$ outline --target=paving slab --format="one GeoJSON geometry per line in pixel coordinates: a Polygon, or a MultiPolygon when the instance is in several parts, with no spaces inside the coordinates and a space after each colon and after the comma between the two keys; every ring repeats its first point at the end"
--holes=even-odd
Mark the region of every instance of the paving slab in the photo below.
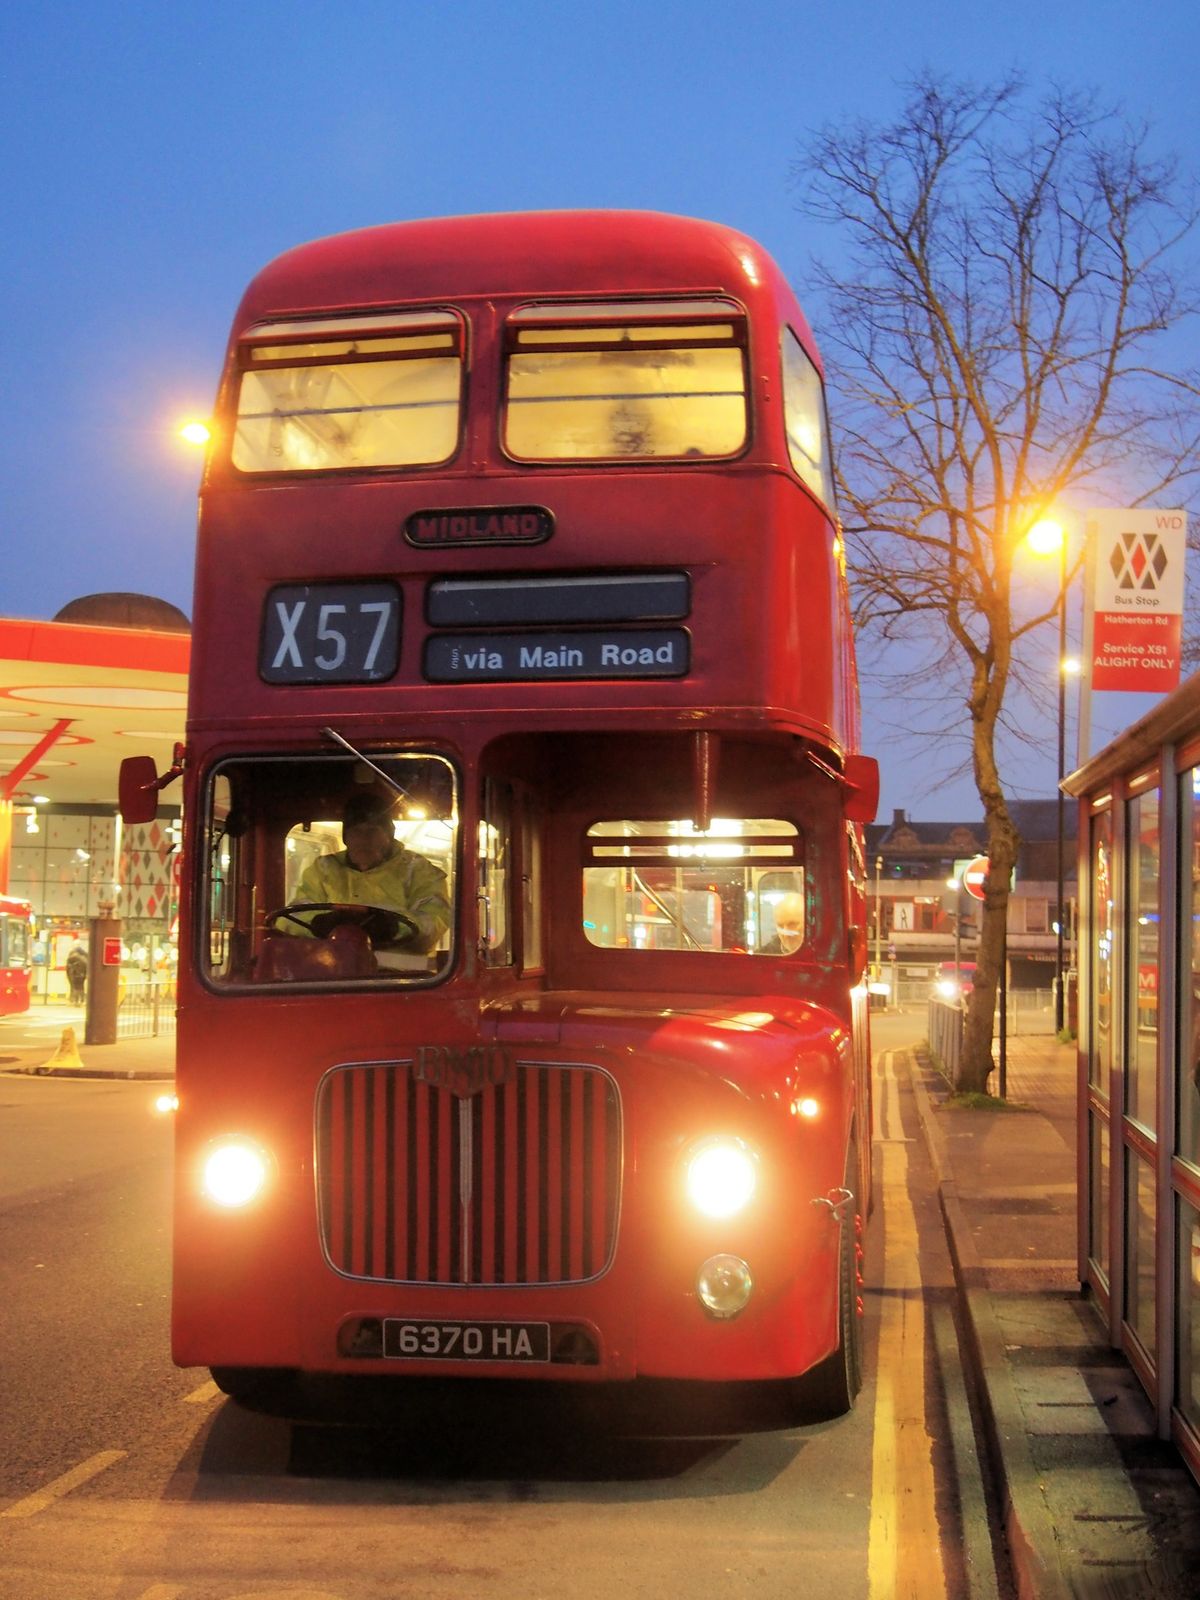
{"type": "Polygon", "coordinates": [[[1076,1054],[1053,1039],[1009,1039],[1007,1085],[1014,1109],[967,1110],[949,1106],[949,1087],[919,1050],[906,1053],[923,1132],[934,1166],[968,1333],[965,1350],[983,1399],[986,1441],[1004,1502],[1001,1508],[1021,1600],[1197,1600],[1200,1595],[1200,1490],[1173,1445],[1157,1437],[1151,1402],[1124,1356],[1109,1346],[1105,1327],[1078,1281],[1076,1155],[1061,1131],[1072,1126],[1076,1054]]]}

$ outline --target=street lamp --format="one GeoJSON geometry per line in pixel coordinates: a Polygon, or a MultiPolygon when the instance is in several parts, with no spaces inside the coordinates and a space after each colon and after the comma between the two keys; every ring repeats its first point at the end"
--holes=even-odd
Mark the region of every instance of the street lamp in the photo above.
{"type": "Polygon", "coordinates": [[[880,887],[880,879],[883,863],[882,854],[877,854],[875,861],[875,975],[877,979],[882,979],[882,939],[880,887]]]}
{"type": "Polygon", "coordinates": [[[945,881],[947,888],[954,890],[956,894],[955,909],[953,913],[955,919],[954,952],[956,998],[961,999],[962,991],[961,960],[961,927],[963,915],[963,905],[962,901],[963,885],[961,872],[957,872],[945,881]]]}
{"type": "Polygon", "coordinates": [[[1065,856],[1065,796],[1061,785],[1066,775],[1065,758],[1065,697],[1067,676],[1080,671],[1080,662],[1066,656],[1067,539],[1065,529],[1056,519],[1046,517],[1033,524],[1025,537],[1030,548],[1039,554],[1059,553],[1057,684],[1057,780],[1056,791],[1057,815],[1056,891],[1055,1034],[1062,1034],[1065,1025],[1064,964],[1065,923],[1064,890],[1065,856]]]}

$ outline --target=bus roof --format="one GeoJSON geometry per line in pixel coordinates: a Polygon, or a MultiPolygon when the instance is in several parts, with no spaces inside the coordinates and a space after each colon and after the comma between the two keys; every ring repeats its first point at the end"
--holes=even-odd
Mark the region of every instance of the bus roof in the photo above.
{"type": "Polygon", "coordinates": [[[393,223],[338,234],[293,248],[269,263],[248,286],[235,321],[235,336],[252,324],[273,317],[427,301],[446,302],[479,295],[541,298],[725,292],[750,306],[772,301],[777,315],[791,324],[815,356],[812,337],[793,293],[773,259],[751,237],[721,224],[652,211],[581,210],[477,215],[393,223]]]}

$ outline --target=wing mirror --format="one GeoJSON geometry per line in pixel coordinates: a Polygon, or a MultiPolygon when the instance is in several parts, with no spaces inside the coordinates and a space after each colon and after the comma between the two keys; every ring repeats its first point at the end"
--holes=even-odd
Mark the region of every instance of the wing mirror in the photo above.
{"type": "Polygon", "coordinates": [[[128,825],[149,823],[157,814],[159,792],[182,774],[184,767],[185,746],[178,743],[174,746],[172,766],[160,778],[154,759],[149,756],[130,756],[122,760],[119,772],[119,809],[123,822],[128,825]]]}
{"type": "Polygon", "coordinates": [[[846,788],[845,813],[847,819],[855,823],[868,824],[874,820],[878,808],[880,785],[880,774],[877,759],[858,754],[852,754],[845,757],[843,774],[846,788]]]}

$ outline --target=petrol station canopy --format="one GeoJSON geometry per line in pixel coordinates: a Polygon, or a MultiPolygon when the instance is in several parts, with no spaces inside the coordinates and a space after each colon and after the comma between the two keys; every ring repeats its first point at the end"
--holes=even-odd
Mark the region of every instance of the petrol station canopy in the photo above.
{"type": "Polygon", "coordinates": [[[18,809],[34,804],[111,810],[117,802],[119,765],[125,755],[152,755],[162,772],[170,766],[173,745],[184,737],[190,638],[186,617],[173,606],[146,596],[107,595],[72,602],[52,621],[0,619],[0,801],[18,809]]]}

